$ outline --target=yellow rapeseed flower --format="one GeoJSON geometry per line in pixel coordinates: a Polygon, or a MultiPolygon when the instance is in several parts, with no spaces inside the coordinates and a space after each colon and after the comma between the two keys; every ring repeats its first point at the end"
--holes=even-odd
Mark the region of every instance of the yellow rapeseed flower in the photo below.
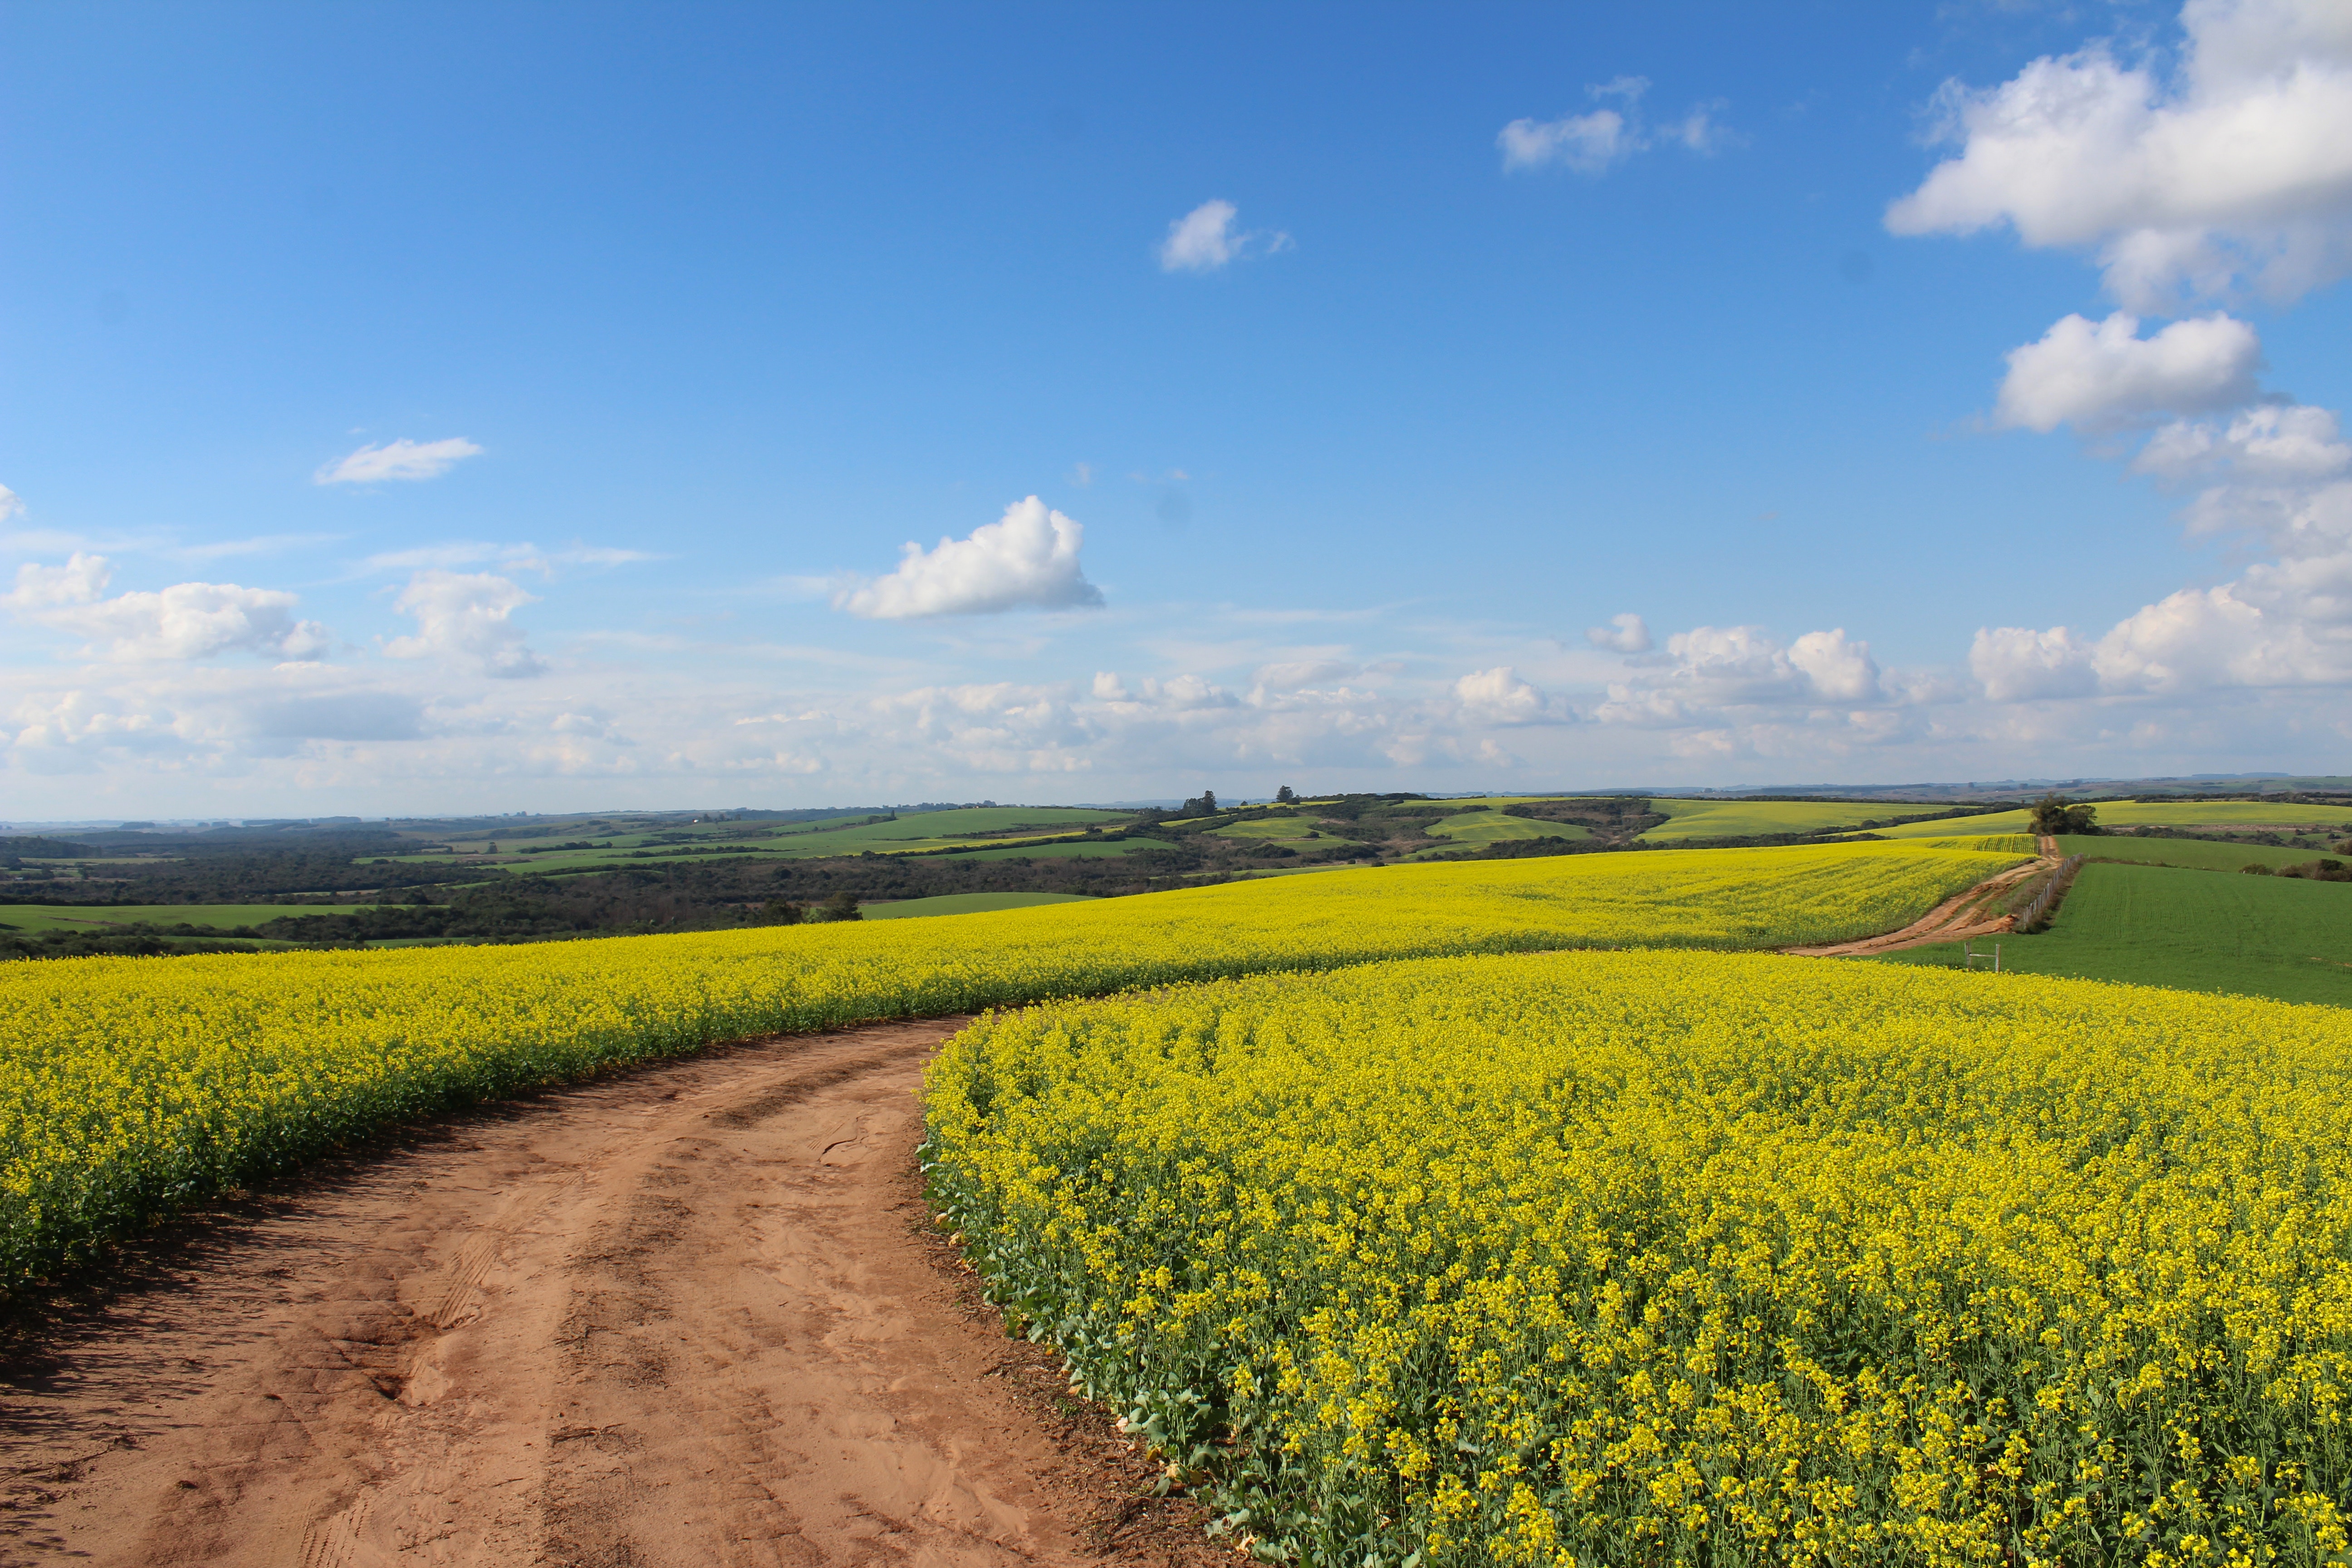
{"type": "Polygon", "coordinates": [[[1348,871],[981,916],[507,946],[18,963],[0,965],[0,1291],[217,1188],[397,1121],[616,1063],[688,1050],[713,1040],[1113,992],[1134,986],[1423,954],[1629,944],[1728,948],[1823,941],[1889,928],[2001,866],[1999,857],[1882,844],[1761,851],[1649,852],[1348,871]]]}
{"type": "Polygon", "coordinates": [[[1206,1469],[1232,1530],[1307,1563],[1600,1564],[2344,1564],[2352,1473],[2352,1012],[2092,983],[1699,952],[1619,952],[1428,960],[1247,979],[990,1016],[950,1043],[928,1080],[930,1181],[998,1299],[1052,1335],[1087,1382],[1193,1473],[1206,1469]]]}

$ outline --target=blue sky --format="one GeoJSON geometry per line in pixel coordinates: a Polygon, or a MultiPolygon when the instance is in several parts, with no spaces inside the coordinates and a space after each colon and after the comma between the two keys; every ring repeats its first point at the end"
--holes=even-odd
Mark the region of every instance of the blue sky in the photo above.
{"type": "Polygon", "coordinates": [[[14,817],[520,809],[960,798],[1094,799],[1296,787],[1445,790],[2346,768],[2352,635],[2352,463],[2330,412],[2350,398],[2343,276],[2352,254],[2352,27],[2326,0],[2211,0],[2201,5],[1850,5],[1470,7],[5,6],[0,197],[16,240],[0,253],[0,812],[14,817]]]}

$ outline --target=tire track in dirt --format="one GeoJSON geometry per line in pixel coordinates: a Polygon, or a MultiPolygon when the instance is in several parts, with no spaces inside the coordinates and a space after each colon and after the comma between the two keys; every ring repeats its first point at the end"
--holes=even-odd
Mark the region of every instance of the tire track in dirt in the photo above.
{"type": "MultiPolygon", "coordinates": [[[[1126,1449],[1101,1429],[1087,1436],[1003,1373],[1018,1354],[927,1236],[912,1173],[921,1065],[960,1019],[745,1043],[460,1118],[185,1228],[141,1283],[107,1302],[69,1308],[17,1348],[0,1379],[0,1562],[372,1568],[377,1564],[719,1565],[913,1563],[966,1568],[1148,1560],[1112,1549],[1096,1516],[1127,1487],[1126,1449]]],[[[1208,1561],[1206,1544],[1164,1534],[1149,1562],[1208,1561]]]]}
{"type": "Polygon", "coordinates": [[[1998,910],[1995,896],[2054,868],[2054,840],[2041,839],[2042,858],[1998,873],[1942,901],[1923,917],[1896,931],[1864,939],[1833,944],[1780,949],[1781,953],[1795,956],[1868,956],[1917,946],[2005,933],[2015,928],[2015,917],[1998,910]]]}

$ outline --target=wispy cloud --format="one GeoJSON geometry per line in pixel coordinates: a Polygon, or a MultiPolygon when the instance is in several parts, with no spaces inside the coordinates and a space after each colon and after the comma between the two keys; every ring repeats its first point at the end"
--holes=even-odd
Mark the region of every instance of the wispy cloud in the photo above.
{"type": "Polygon", "coordinates": [[[608,567],[667,558],[658,553],[631,549],[578,544],[549,552],[529,542],[501,543],[476,541],[451,541],[370,555],[360,563],[361,574],[427,568],[448,569],[462,566],[494,563],[506,569],[551,573],[554,568],[567,565],[608,567]]]}
{"type": "Polygon", "coordinates": [[[372,554],[360,563],[362,572],[409,571],[424,568],[447,568],[521,558],[530,547],[516,547],[463,541],[450,542],[372,554]]]}
{"type": "Polygon", "coordinates": [[[1726,106],[1720,100],[1698,105],[1679,120],[1654,127],[1644,121],[1640,105],[1652,84],[1646,77],[1622,76],[1586,89],[1591,98],[1615,100],[1617,105],[1549,121],[1523,117],[1507,123],[1496,138],[1507,173],[1557,166],[1594,176],[1654,146],[1671,143],[1700,155],[1712,153],[1739,139],[1717,118],[1726,106]]]}
{"type": "Polygon", "coordinates": [[[312,545],[336,542],[349,536],[331,533],[284,533],[192,544],[163,546],[152,552],[167,559],[192,563],[234,557],[267,555],[312,545]]]}
{"type": "Polygon", "coordinates": [[[1276,254],[1293,247],[1289,234],[1279,231],[1243,231],[1237,228],[1238,210],[1232,202],[1213,198],[1171,223],[1157,252],[1163,271],[1213,271],[1246,256],[1276,254]]]}
{"type": "Polygon", "coordinates": [[[429,479],[440,476],[461,460],[480,454],[483,448],[466,438],[454,437],[427,443],[401,438],[383,445],[368,445],[320,467],[312,477],[318,485],[429,479]]]}

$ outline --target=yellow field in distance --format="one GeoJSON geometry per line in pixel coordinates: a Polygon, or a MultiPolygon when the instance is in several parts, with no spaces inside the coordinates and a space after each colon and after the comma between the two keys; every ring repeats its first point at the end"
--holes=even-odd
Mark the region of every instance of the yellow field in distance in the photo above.
{"type": "Polygon", "coordinates": [[[1659,797],[1647,801],[1650,810],[1668,815],[1670,821],[1646,830],[1640,837],[1654,842],[1705,837],[1729,837],[1814,832],[1854,826],[1865,821],[1891,822],[1948,809],[1938,805],[1801,801],[1755,801],[1733,799],[1680,799],[1659,797]]]}
{"type": "Polygon", "coordinates": [[[891,1017],[928,1016],[1173,982],[1426,954],[1624,944],[1740,949],[1830,941],[1895,928],[2014,858],[1882,844],[1754,851],[1628,854],[1344,871],[937,921],[905,920],[530,944],[161,959],[78,959],[0,967],[0,1289],[206,1193],[391,1122],[620,1062],[691,1049],[708,1041],[891,1017]]]}

